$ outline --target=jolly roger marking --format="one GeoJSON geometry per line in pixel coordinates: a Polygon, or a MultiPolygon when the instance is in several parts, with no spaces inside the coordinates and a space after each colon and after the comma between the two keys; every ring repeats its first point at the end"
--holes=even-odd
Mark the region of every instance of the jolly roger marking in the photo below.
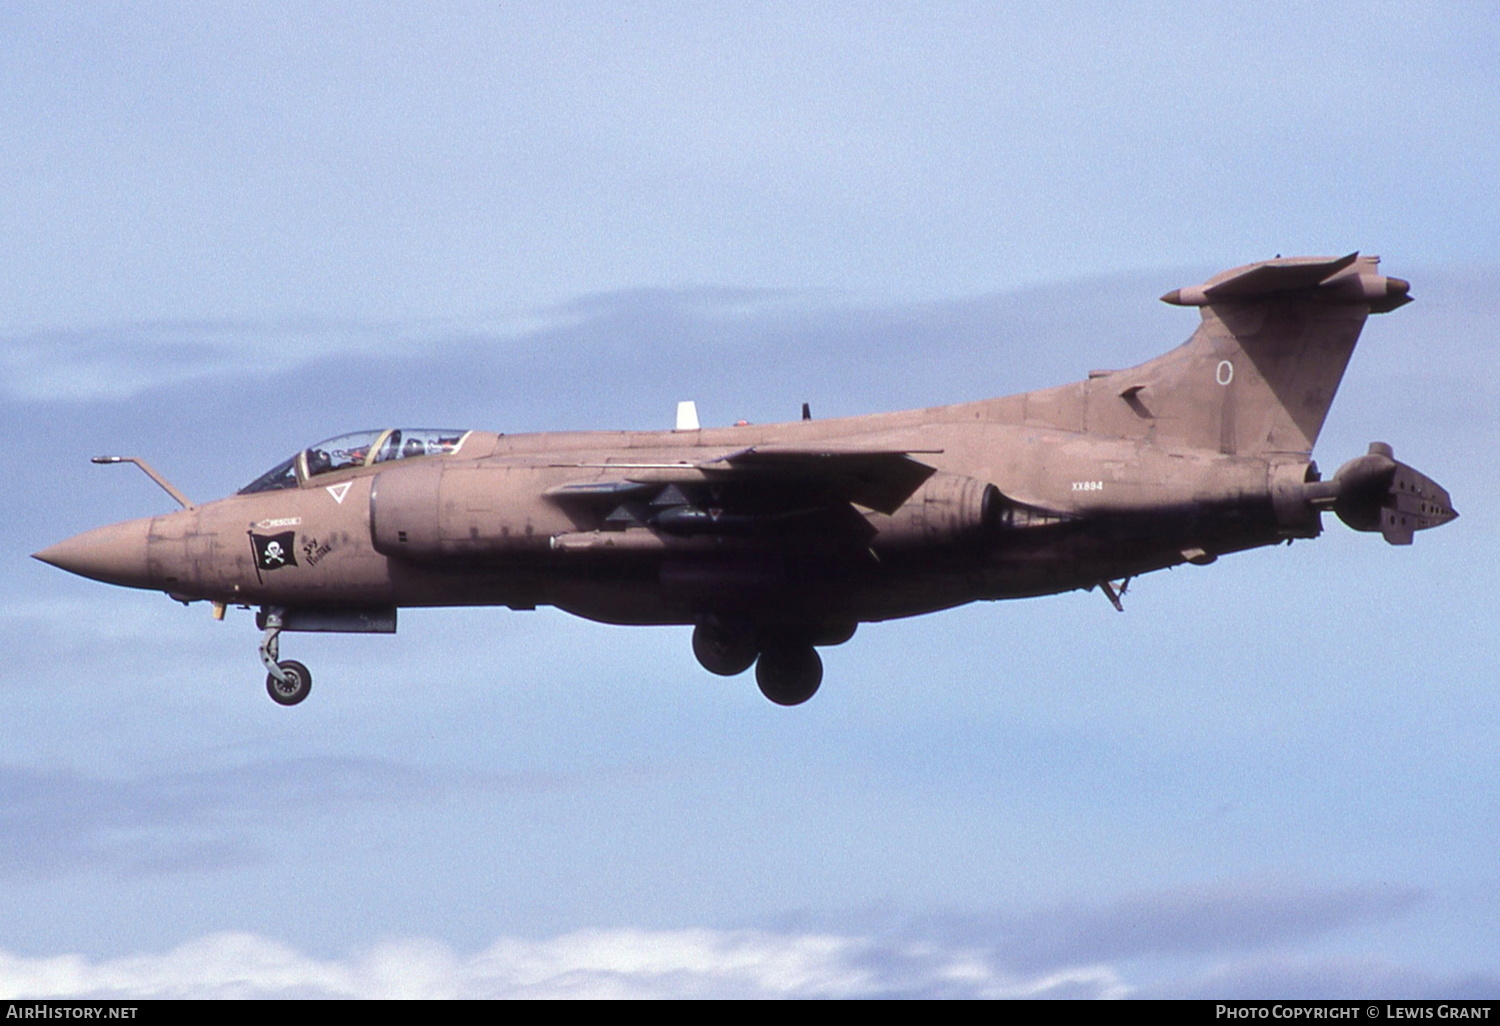
{"type": "Polygon", "coordinates": [[[353,483],[347,481],[337,484],[325,486],[326,490],[334,499],[336,503],[341,505],[353,483]]]}
{"type": "Polygon", "coordinates": [[[290,531],[275,535],[267,536],[251,534],[252,546],[256,560],[257,568],[262,571],[272,571],[287,566],[298,566],[295,554],[295,531],[290,531]]]}

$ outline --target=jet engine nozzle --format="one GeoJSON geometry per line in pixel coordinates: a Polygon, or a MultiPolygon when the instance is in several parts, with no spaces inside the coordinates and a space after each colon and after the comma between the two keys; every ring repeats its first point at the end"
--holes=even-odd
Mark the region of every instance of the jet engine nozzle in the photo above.
{"type": "Polygon", "coordinates": [[[1346,525],[1358,531],[1380,532],[1387,542],[1394,545],[1412,544],[1414,532],[1439,526],[1458,517],[1448,492],[1429,478],[1407,465],[1395,460],[1391,446],[1381,442],[1372,442],[1366,454],[1344,463],[1331,481],[1307,485],[1307,498],[1318,508],[1331,508],[1346,525]]]}

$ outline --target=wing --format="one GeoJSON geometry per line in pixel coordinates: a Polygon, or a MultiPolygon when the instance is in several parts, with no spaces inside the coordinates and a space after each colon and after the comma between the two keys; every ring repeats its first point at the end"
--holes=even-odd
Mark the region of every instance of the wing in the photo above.
{"type": "Polygon", "coordinates": [[[644,527],[671,534],[771,534],[793,531],[866,537],[870,527],[855,506],[892,514],[937,471],[912,457],[913,450],[878,449],[836,444],[808,447],[777,445],[749,447],[705,460],[658,463],[612,461],[574,465],[603,471],[598,479],[557,485],[546,492],[548,499],[579,509],[594,509],[602,529],[644,527]]]}
{"type": "Polygon", "coordinates": [[[879,450],[832,446],[804,447],[780,446],[762,446],[749,448],[698,465],[708,474],[754,481],[766,487],[820,488],[841,501],[854,503],[885,514],[892,514],[937,470],[914,459],[909,450],[879,450]]]}

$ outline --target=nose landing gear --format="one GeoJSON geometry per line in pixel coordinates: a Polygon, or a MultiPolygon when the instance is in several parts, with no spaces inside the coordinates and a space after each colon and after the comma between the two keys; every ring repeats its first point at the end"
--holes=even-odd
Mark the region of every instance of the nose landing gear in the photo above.
{"type": "Polygon", "coordinates": [[[264,631],[259,648],[259,655],[268,672],[266,683],[267,692],[274,702],[284,706],[296,705],[304,700],[310,692],[312,680],[310,672],[305,665],[295,660],[279,661],[279,636],[283,628],[282,610],[268,607],[263,614],[264,631]]]}

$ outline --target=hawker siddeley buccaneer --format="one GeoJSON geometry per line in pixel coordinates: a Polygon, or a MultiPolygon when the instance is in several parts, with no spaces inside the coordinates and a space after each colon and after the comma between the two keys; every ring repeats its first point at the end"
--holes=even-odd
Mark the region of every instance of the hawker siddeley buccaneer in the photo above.
{"type": "Polygon", "coordinates": [[[1125,583],[1138,574],[1319,534],[1324,511],[1398,546],[1456,516],[1446,491],[1375,443],[1324,481],[1311,459],[1312,448],[1368,313],[1386,313],[1410,301],[1408,282],[1379,274],[1375,257],[1277,259],[1241,267],[1162,297],[1168,304],[1201,308],[1202,323],[1185,345],[1132,369],[1094,372],[1078,383],[992,400],[878,415],[772,424],[700,429],[693,406],[681,405],[676,431],[503,434],[464,430],[386,429],[338,436],[297,453],[228,498],[196,505],[134,457],[98,457],[95,462],[137,462],[185,508],[93,530],[37,553],[38,559],[91,578],[215,605],[256,606],[269,694],[285,706],[306,698],[312,678],[301,662],[279,660],[279,634],[288,631],[394,632],[400,606],[498,605],[522,610],[549,604],[586,618],[616,624],[691,625],[696,658],[712,673],[735,676],[754,665],[760,690],[775,703],[793,706],[813,696],[824,673],[817,648],[847,642],[861,623],[917,615],[971,602],[1098,588],[1118,609],[1125,583]]]}

